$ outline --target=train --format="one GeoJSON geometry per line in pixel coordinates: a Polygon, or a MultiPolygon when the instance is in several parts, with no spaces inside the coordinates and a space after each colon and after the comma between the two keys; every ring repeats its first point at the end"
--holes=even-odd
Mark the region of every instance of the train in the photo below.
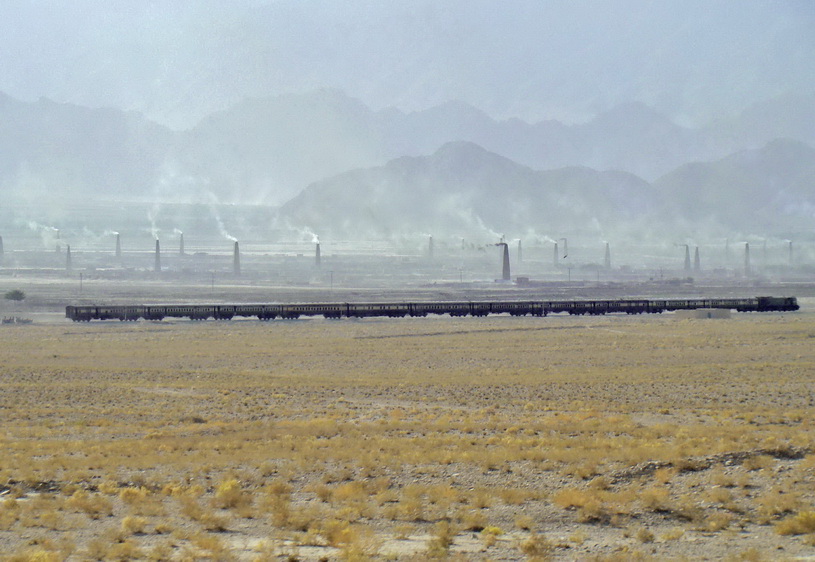
{"type": "Polygon", "coordinates": [[[794,311],[799,309],[796,297],[764,297],[746,298],[575,300],[549,301],[489,301],[336,303],[252,304],[177,304],[153,305],[86,305],[66,307],[66,318],[78,322],[102,320],[136,321],[141,319],[159,321],[165,318],[188,318],[192,320],[230,320],[236,317],[256,317],[260,320],[287,319],[317,316],[334,319],[380,317],[424,317],[429,315],[472,316],[478,317],[494,314],[508,314],[514,316],[546,316],[550,314],[565,313],[573,315],[600,315],[612,313],[642,314],[681,310],[706,309],[725,309],[743,312],[773,312],[794,311]]]}

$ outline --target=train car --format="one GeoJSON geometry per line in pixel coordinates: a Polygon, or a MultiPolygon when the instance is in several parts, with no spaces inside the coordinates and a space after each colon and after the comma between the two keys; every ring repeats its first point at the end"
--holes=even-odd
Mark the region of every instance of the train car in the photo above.
{"type": "Polygon", "coordinates": [[[470,313],[471,308],[469,303],[457,302],[422,302],[418,303],[408,303],[411,316],[423,317],[432,314],[438,315],[449,314],[452,316],[465,316],[470,313]]]}
{"type": "Polygon", "coordinates": [[[72,306],[66,306],[66,317],[75,322],[88,322],[93,319],[97,318],[96,307],[92,306],[72,306]]]}
{"type": "Polygon", "coordinates": [[[489,315],[492,311],[492,303],[488,302],[469,302],[470,312],[471,315],[477,317],[481,317],[489,315]]]}
{"type": "Polygon", "coordinates": [[[410,314],[410,306],[406,303],[346,303],[346,316],[358,318],[371,317],[403,317],[410,314]]]}
{"type": "MultiPolygon", "coordinates": [[[[513,316],[520,316],[532,314],[534,309],[531,302],[519,301],[506,301],[502,302],[495,302],[491,303],[491,311],[496,314],[507,313],[513,316]]],[[[541,310],[541,308],[537,306],[537,310],[541,310]]]]}
{"type": "Polygon", "coordinates": [[[307,303],[303,304],[294,304],[280,305],[280,316],[285,319],[295,319],[301,316],[323,316],[327,318],[339,318],[347,312],[346,305],[338,303],[330,304],[307,303]]]}

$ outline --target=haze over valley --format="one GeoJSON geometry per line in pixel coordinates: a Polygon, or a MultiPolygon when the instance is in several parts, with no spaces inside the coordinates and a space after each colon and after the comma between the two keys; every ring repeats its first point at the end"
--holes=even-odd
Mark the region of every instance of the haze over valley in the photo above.
{"type": "Polygon", "coordinates": [[[720,244],[720,240],[815,244],[815,78],[811,65],[813,10],[807,2],[748,2],[735,11],[731,2],[625,3],[621,10],[599,2],[562,3],[420,2],[398,6],[322,2],[210,0],[195,4],[78,1],[69,8],[16,1],[0,7],[0,57],[5,69],[0,81],[0,187],[6,199],[2,230],[30,230],[31,222],[60,230],[78,243],[133,225],[152,235],[198,228],[228,241],[236,235],[259,241],[309,240],[317,234],[333,240],[421,240],[432,234],[449,245],[462,238],[484,245],[505,236],[550,243],[561,236],[674,244],[720,244]],[[117,211],[81,212],[89,205],[134,206],[113,224],[117,211]]]}

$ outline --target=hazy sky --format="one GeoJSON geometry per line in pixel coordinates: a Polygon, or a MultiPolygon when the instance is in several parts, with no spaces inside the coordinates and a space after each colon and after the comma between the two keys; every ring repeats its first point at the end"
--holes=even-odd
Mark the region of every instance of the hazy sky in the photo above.
{"type": "Polygon", "coordinates": [[[42,96],[92,106],[112,106],[143,111],[158,121],[185,128],[213,110],[222,109],[243,98],[332,87],[343,90],[375,108],[394,105],[407,110],[426,108],[453,99],[464,100],[498,117],[518,116],[530,120],[556,118],[578,121],[626,100],[641,100],[684,122],[697,121],[740,109],[754,101],[789,92],[815,91],[815,3],[808,0],[554,1],[530,0],[423,0],[383,2],[376,0],[83,0],[4,0],[0,5],[0,90],[28,101],[42,96]]]}

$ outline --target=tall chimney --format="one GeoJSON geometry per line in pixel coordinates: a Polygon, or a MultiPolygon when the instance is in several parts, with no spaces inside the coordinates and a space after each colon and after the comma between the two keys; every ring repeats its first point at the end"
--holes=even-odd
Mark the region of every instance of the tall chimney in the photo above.
{"type": "Polygon", "coordinates": [[[522,255],[522,242],[520,238],[518,241],[517,256],[517,260],[518,264],[521,264],[523,260],[522,255]]]}
{"type": "MultiPolygon", "coordinates": [[[[788,258],[789,266],[792,267],[794,263],[793,254],[793,242],[790,240],[788,243],[788,258]]],[[[2,239],[0,236],[0,257],[2,257],[2,239]]]]}
{"type": "Polygon", "coordinates": [[[434,257],[434,246],[433,237],[434,236],[430,235],[428,241],[428,257],[432,260],[434,257]]]}
{"type": "Polygon", "coordinates": [[[154,271],[160,273],[161,269],[160,242],[158,238],[155,241],[155,252],[154,271]]]}
{"type": "Polygon", "coordinates": [[[315,264],[317,268],[321,268],[321,246],[319,242],[316,243],[315,254],[315,264]]]}
{"type": "Polygon", "coordinates": [[[66,260],[66,271],[70,272],[72,269],[71,249],[70,245],[67,245],[66,260]]]}
{"type": "Polygon", "coordinates": [[[4,256],[4,252],[3,239],[1,235],[0,238],[0,260],[1,262],[4,256]]]}
{"type": "Polygon", "coordinates": [[[606,242],[605,246],[604,267],[607,269],[611,269],[611,261],[610,246],[608,242],[606,242]]]}
{"type": "Polygon", "coordinates": [[[240,276],[241,274],[240,254],[238,241],[235,241],[234,245],[233,262],[233,271],[236,276],[240,276]]]}
{"type": "Polygon", "coordinates": [[[691,263],[690,258],[689,245],[685,244],[685,251],[684,270],[686,271],[690,271],[691,269],[691,263]]]}
{"type": "Polygon", "coordinates": [[[121,248],[120,235],[118,232],[116,235],[115,256],[118,259],[122,258],[121,257],[121,248]]]}
{"type": "Polygon", "coordinates": [[[726,238],[725,243],[725,264],[728,268],[730,265],[730,260],[731,262],[730,253],[729,239],[726,238]]]}
{"type": "Polygon", "coordinates": [[[694,271],[696,272],[700,272],[701,270],[700,256],[699,247],[697,246],[695,247],[694,262],[694,271]]]}
{"type": "Polygon", "coordinates": [[[503,247],[503,262],[502,279],[505,281],[509,281],[511,277],[510,272],[510,262],[508,246],[509,245],[505,242],[498,244],[503,247]]]}
{"type": "Polygon", "coordinates": [[[750,254],[750,250],[749,243],[745,243],[744,260],[744,276],[750,276],[751,274],[750,254]]]}
{"type": "Polygon", "coordinates": [[[184,236],[183,231],[181,234],[180,232],[179,247],[179,253],[180,257],[185,255],[184,236]]]}
{"type": "Polygon", "coordinates": [[[553,265],[558,268],[559,262],[559,255],[558,242],[554,242],[553,259],[553,265]]]}

